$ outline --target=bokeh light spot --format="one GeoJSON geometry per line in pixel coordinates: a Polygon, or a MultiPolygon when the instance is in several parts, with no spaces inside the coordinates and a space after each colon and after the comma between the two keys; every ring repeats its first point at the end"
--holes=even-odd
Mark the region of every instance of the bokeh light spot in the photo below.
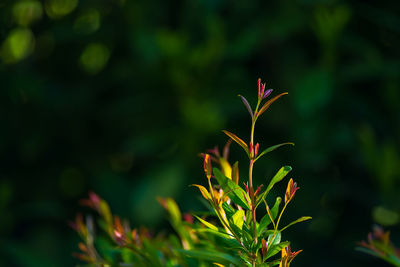
{"type": "Polygon", "coordinates": [[[16,23],[22,26],[27,26],[29,25],[33,22],[41,18],[42,16],[43,11],[42,10],[42,6],[40,2],[36,0],[22,0],[24,1],[19,1],[15,3],[12,10],[14,19],[16,23]]]}
{"type": "Polygon", "coordinates": [[[55,19],[62,17],[69,14],[70,13],[76,8],[78,4],[78,0],[47,0],[45,7],[46,12],[49,17],[55,19]]]}
{"type": "Polygon", "coordinates": [[[24,28],[16,28],[10,32],[8,36],[2,45],[1,50],[1,56],[5,63],[15,63],[25,58],[33,51],[35,39],[33,34],[30,29],[24,28]]]}
{"type": "Polygon", "coordinates": [[[85,71],[90,74],[96,74],[102,70],[106,65],[108,61],[110,55],[110,51],[109,50],[104,44],[98,43],[94,43],[87,45],[80,57],[80,63],[84,71],[85,71]]]}
{"type": "Polygon", "coordinates": [[[99,11],[95,9],[89,9],[81,15],[75,20],[74,27],[75,31],[79,33],[85,34],[89,34],[94,32],[98,30],[100,26],[101,17],[99,11]]]}
{"type": "Polygon", "coordinates": [[[385,226],[389,226],[394,225],[398,223],[400,218],[399,214],[391,210],[385,208],[381,206],[378,206],[373,208],[372,214],[375,222],[385,226]]]}

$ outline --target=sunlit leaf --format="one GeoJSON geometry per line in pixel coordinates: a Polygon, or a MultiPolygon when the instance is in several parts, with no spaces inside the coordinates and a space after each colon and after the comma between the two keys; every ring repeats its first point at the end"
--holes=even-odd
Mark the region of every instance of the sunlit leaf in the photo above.
{"type": "Polygon", "coordinates": [[[246,193],[240,186],[236,184],[231,180],[221,173],[219,169],[215,168],[214,167],[213,172],[219,184],[222,188],[224,191],[234,203],[248,210],[250,210],[249,204],[248,203],[248,199],[246,199],[247,194],[246,193]]]}
{"type": "Polygon", "coordinates": [[[266,102],[258,112],[256,115],[258,117],[268,109],[270,105],[274,102],[279,98],[284,95],[286,95],[289,93],[285,92],[283,93],[282,93],[272,98],[266,102]]]}
{"type": "Polygon", "coordinates": [[[228,131],[223,130],[223,132],[227,135],[234,141],[240,145],[245,151],[249,156],[249,151],[248,146],[245,142],[234,134],[228,131]]]}
{"type": "Polygon", "coordinates": [[[244,217],[245,213],[244,210],[237,210],[233,216],[232,215],[231,220],[235,226],[242,230],[243,225],[244,221],[244,217]]]}
{"type": "Polygon", "coordinates": [[[294,147],[294,143],[290,142],[285,142],[287,143],[283,143],[276,145],[272,146],[266,149],[259,154],[255,160],[255,161],[262,157],[264,155],[268,153],[273,151],[278,148],[285,145],[293,145],[294,147]]]}
{"type": "Polygon", "coordinates": [[[270,182],[268,186],[264,192],[259,196],[256,202],[256,207],[263,201],[269,192],[275,184],[283,179],[292,169],[290,166],[284,166],[277,172],[270,182]]]}
{"type": "Polygon", "coordinates": [[[239,172],[238,161],[236,161],[233,166],[232,169],[231,179],[236,183],[234,184],[238,184],[239,182],[239,172]]]}
{"type": "MultiPolygon", "coordinates": [[[[261,220],[259,225],[258,227],[258,231],[261,235],[265,229],[266,231],[267,226],[271,223],[271,220],[269,214],[267,213],[261,220]]],[[[271,210],[270,209],[272,219],[275,220],[276,217],[279,211],[279,206],[282,200],[280,197],[277,197],[274,205],[271,210]]]]}
{"type": "Polygon", "coordinates": [[[211,197],[208,191],[204,186],[195,184],[192,184],[192,186],[196,186],[198,188],[205,199],[210,200],[211,198],[211,197]]]}
{"type": "Polygon", "coordinates": [[[298,219],[288,224],[288,225],[281,229],[281,231],[282,231],[295,224],[301,222],[312,219],[312,217],[308,216],[304,216],[302,217],[301,217],[298,219]]]}
{"type": "Polygon", "coordinates": [[[214,225],[206,221],[195,215],[194,215],[199,221],[207,227],[215,231],[218,231],[218,227],[217,227],[214,225]]]}

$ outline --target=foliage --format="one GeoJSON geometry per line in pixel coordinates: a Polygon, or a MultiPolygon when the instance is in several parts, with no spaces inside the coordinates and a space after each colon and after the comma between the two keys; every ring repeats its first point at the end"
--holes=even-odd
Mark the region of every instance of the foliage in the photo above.
{"type": "Polygon", "coordinates": [[[256,121],[270,106],[276,100],[287,93],[280,94],[268,100],[263,105],[263,101],[272,93],[272,89],[265,90],[265,85],[258,79],[258,101],[254,112],[245,98],[240,96],[250,114],[252,120],[250,140],[248,144],[236,135],[227,131],[223,131],[232,140],[241,146],[249,158],[249,166],[248,181],[244,183],[245,189],[241,185],[238,161],[231,165],[228,160],[229,148],[232,142],[228,141],[226,145],[222,157],[217,147],[203,154],[204,160],[204,170],[208,183],[207,188],[201,185],[194,184],[207,202],[211,212],[204,213],[200,216],[194,215],[199,222],[193,223],[191,215],[183,216],[174,200],[170,199],[158,199],[162,206],[169,212],[170,222],[180,239],[173,235],[167,237],[159,236],[153,237],[144,228],[132,230],[127,222],[122,223],[118,216],[113,216],[107,203],[95,194],[91,192],[88,200],[84,200],[83,204],[93,208],[100,216],[99,224],[107,238],[95,239],[93,218],[88,216],[85,223],[82,216],[78,215],[72,226],[80,235],[84,242],[78,245],[82,253],[75,255],[88,263],[105,265],[126,264],[145,266],[201,266],[207,263],[213,263],[218,266],[272,266],[289,267],[293,259],[302,251],[292,252],[290,246],[290,241],[282,241],[282,232],[289,227],[299,222],[311,219],[311,217],[302,217],[282,227],[280,223],[285,210],[299,188],[292,178],[289,180],[283,200],[283,207],[279,208],[283,198],[277,197],[272,207],[267,202],[268,193],[272,190],[274,185],[284,179],[292,169],[289,165],[282,167],[270,181],[268,185],[264,191],[261,184],[255,191],[253,183],[253,173],[254,163],[268,153],[284,145],[293,145],[293,143],[284,143],[267,148],[260,153],[260,147],[259,143],[254,144],[254,135],[256,121]],[[262,203],[265,207],[267,213],[259,221],[256,216],[257,209],[262,203]],[[218,164],[220,168],[212,168],[212,161],[218,164]],[[218,218],[219,224],[215,223],[212,218],[218,218]],[[102,247],[101,253],[96,247],[102,247]],[[281,252],[281,257],[275,256],[281,252]]]}
{"type": "Polygon", "coordinates": [[[390,232],[388,231],[385,232],[381,227],[377,226],[373,227],[373,232],[369,233],[367,241],[363,241],[359,243],[360,247],[357,247],[357,249],[364,252],[372,255],[376,257],[380,258],[394,266],[400,266],[400,249],[394,246],[390,239],[390,232]]]}

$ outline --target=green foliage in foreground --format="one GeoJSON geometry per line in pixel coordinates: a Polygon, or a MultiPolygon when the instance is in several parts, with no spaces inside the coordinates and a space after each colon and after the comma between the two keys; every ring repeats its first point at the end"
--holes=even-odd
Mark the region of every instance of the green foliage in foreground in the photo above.
{"type": "Polygon", "coordinates": [[[159,199],[160,204],[169,212],[170,222],[177,235],[165,236],[161,235],[153,236],[145,228],[131,229],[129,223],[112,214],[107,203],[94,193],[90,193],[89,198],[82,203],[94,209],[101,216],[96,225],[93,217],[78,215],[72,226],[82,237],[83,242],[78,245],[81,252],[75,255],[91,265],[112,266],[208,266],[212,264],[219,266],[273,266],[288,267],[294,258],[301,251],[291,252],[290,241],[283,241],[283,231],[296,223],[311,219],[311,217],[301,217],[284,226],[280,224],[284,212],[299,188],[293,179],[289,180],[284,197],[277,197],[272,205],[267,204],[267,197],[274,185],[284,179],[293,169],[289,166],[281,167],[263,191],[261,184],[256,190],[253,184],[253,170],[255,162],[268,153],[284,145],[294,144],[284,143],[270,147],[260,152],[260,144],[254,142],[255,125],[258,118],[279,98],[288,93],[282,93],[262,103],[272,93],[272,89],[265,90],[265,85],[258,79],[258,101],[254,111],[245,98],[240,96],[252,119],[250,139],[249,144],[231,132],[223,131],[230,138],[222,154],[215,148],[204,154],[204,170],[207,180],[207,186],[195,185],[203,196],[210,211],[199,216],[193,215],[198,219],[194,223],[192,215],[182,215],[174,199],[159,199]],[[243,176],[239,174],[239,163],[230,164],[228,161],[229,147],[232,141],[241,146],[249,158],[249,170],[244,189],[241,185],[243,176]],[[257,219],[257,207],[264,207],[267,215],[257,219]],[[105,234],[95,235],[97,227],[101,228],[105,234]],[[220,167],[212,168],[212,161],[220,167]]]}

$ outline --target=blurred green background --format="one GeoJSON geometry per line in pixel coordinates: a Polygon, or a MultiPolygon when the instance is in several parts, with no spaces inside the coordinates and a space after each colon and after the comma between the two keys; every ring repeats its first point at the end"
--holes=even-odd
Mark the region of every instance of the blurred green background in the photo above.
{"type": "MultiPolygon", "coordinates": [[[[92,189],[109,202],[114,212],[130,220],[134,226],[145,224],[156,231],[168,228],[164,212],[155,199],[156,195],[174,197],[184,212],[203,209],[197,189],[187,186],[193,183],[205,183],[199,153],[218,144],[222,147],[227,139],[220,130],[227,129],[243,137],[248,137],[250,118],[237,95],[242,94],[254,104],[256,97],[256,81],[260,76],[275,93],[288,91],[289,95],[276,102],[258,123],[255,136],[262,148],[285,141],[296,142],[295,148],[283,148],[260,161],[255,168],[256,184],[266,183],[281,165],[293,165],[292,175],[301,188],[287,214],[287,220],[310,214],[313,220],[288,230],[284,237],[292,241],[293,250],[305,249],[295,262],[295,266],[388,266],[381,262],[354,250],[357,241],[364,239],[375,222],[392,230],[393,240],[400,246],[400,184],[400,6],[393,1],[282,0],[278,1],[212,0],[169,1],[89,0],[0,0],[0,266],[73,266],[78,262],[70,254],[77,249],[78,236],[66,225],[80,208],[77,202],[92,189]]],[[[241,160],[242,175],[246,172],[247,164],[240,148],[232,145],[231,160],[241,160]]]]}

